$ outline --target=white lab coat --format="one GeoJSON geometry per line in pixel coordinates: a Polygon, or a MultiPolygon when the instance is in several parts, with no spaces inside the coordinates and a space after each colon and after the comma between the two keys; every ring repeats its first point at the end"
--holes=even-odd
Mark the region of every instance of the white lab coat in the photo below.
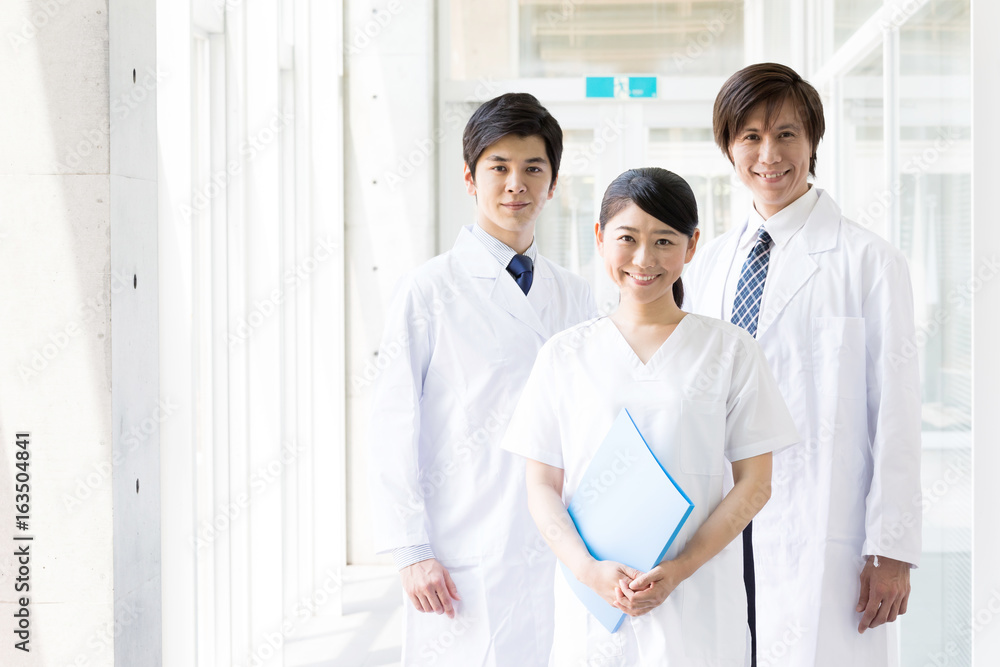
{"type": "Polygon", "coordinates": [[[499,442],[540,347],[551,335],[597,314],[588,284],[582,279],[538,255],[531,288],[527,296],[467,227],[461,231],[453,249],[425,263],[402,280],[388,314],[377,366],[382,369],[374,390],[369,452],[375,545],[377,552],[429,542],[438,560],[449,570],[461,595],[456,619],[417,612],[409,601],[405,602],[403,665],[454,665],[464,667],[544,664],[550,648],[552,627],[552,559],[528,512],[524,484],[524,460],[499,449],[499,442]]]}
{"type": "MultiPolygon", "coordinates": [[[[622,408],[626,408],[654,455],[695,505],[664,558],[673,560],[725,497],[726,462],[750,458],[792,444],[799,436],[762,354],[748,332],[710,317],[688,314],[658,350],[644,365],[609,318],[599,318],[556,335],[542,348],[501,445],[515,453],[564,470],[563,501],[568,506],[603,439],[622,408]]],[[[556,625],[552,667],[601,664],[606,667],[744,667],[749,653],[741,542],[736,539],[679,586],[655,610],[636,618],[627,617],[616,634],[606,631],[569,588],[561,571],[556,572],[556,625]]],[[[641,517],[621,517],[636,522],[636,530],[643,530],[641,517]]]]}
{"type": "MultiPolygon", "coordinates": [[[[875,234],[844,218],[830,195],[819,190],[819,199],[803,227],[791,237],[781,262],[767,275],[767,291],[756,334],[804,440],[774,456],[771,500],[754,520],[753,537],[756,578],[757,648],[759,667],[783,666],[794,667],[880,667],[897,664],[895,623],[857,634],[859,578],[867,554],[886,556],[917,565],[921,551],[920,390],[914,333],[913,304],[907,264],[901,253],[875,234]]],[[[698,252],[684,277],[687,310],[722,317],[724,287],[746,221],[698,252]]]]}

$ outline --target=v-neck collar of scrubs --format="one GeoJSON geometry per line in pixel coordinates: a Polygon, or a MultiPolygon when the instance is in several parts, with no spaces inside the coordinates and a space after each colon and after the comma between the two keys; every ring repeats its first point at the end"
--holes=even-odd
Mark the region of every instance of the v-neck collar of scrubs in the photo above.
{"type": "Polygon", "coordinates": [[[688,318],[689,314],[685,313],[684,317],[680,320],[672,331],[648,360],[644,363],[610,317],[606,318],[608,326],[613,330],[612,335],[617,338],[620,351],[632,368],[637,379],[650,375],[656,375],[664,363],[673,356],[677,347],[681,343],[675,340],[679,334],[683,337],[687,327],[684,323],[688,318]]]}

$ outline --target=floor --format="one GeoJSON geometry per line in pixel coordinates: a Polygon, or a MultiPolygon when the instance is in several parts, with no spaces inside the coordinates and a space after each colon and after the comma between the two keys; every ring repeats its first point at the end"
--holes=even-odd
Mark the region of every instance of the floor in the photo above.
{"type": "Polygon", "coordinates": [[[325,618],[315,619],[307,623],[285,642],[285,667],[375,667],[398,666],[400,662],[402,607],[402,595],[397,573],[391,568],[352,568],[345,577],[342,595],[342,616],[333,619],[325,618]]]}

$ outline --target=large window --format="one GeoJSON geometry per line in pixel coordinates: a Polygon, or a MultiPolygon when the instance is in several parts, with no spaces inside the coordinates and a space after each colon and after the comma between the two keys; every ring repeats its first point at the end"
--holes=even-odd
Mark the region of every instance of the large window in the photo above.
{"type": "MultiPolygon", "coordinates": [[[[950,644],[957,649],[958,664],[970,664],[971,568],[971,215],[970,17],[968,0],[941,0],[921,5],[911,16],[897,9],[869,19],[879,26],[873,43],[849,45],[859,50],[849,55],[857,63],[833,75],[823,88],[829,95],[834,115],[836,180],[846,214],[891,240],[907,256],[913,281],[917,335],[913,352],[919,356],[922,380],[924,549],[921,567],[913,572],[914,603],[901,624],[903,665],[924,665],[928,655],[943,655],[950,644]]],[[[854,16],[864,3],[854,3],[854,16]]]]}
{"type": "Polygon", "coordinates": [[[600,0],[510,0],[485,3],[457,1],[450,2],[450,76],[454,79],[472,79],[482,76],[505,78],[557,77],[644,72],[667,76],[701,76],[734,71],[743,63],[744,33],[742,0],[661,1],[651,0],[614,1],[600,0]]]}

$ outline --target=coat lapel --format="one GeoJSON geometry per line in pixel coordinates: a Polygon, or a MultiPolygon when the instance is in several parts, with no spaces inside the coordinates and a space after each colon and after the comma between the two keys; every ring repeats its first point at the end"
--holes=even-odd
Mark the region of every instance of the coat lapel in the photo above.
{"type": "Polygon", "coordinates": [[[812,255],[832,249],[836,246],[840,227],[841,213],[839,207],[825,191],[819,190],[820,197],[803,226],[791,239],[777,270],[767,276],[768,287],[766,307],[760,313],[756,336],[758,340],[763,337],[794,296],[818,269],[818,265],[812,255]]]}
{"type": "MultiPolygon", "coordinates": [[[[714,271],[711,266],[705,267],[707,275],[702,303],[707,304],[712,304],[711,312],[705,313],[722,320],[724,312],[724,302],[725,288],[728,278],[728,271],[714,271]]],[[[740,227],[729,232],[729,237],[722,243],[717,257],[709,257],[708,261],[712,262],[717,266],[733,267],[736,251],[741,237],[746,226],[746,220],[740,227]]]]}
{"type": "Polygon", "coordinates": [[[538,314],[546,306],[551,289],[552,275],[544,259],[540,255],[535,265],[532,285],[527,298],[510,275],[472,234],[468,228],[462,228],[454,248],[454,253],[473,280],[490,281],[487,291],[492,301],[499,307],[546,339],[550,336],[549,330],[542,322],[538,314]]]}
{"type": "MultiPolygon", "coordinates": [[[[517,292],[528,304],[535,323],[529,325],[547,340],[554,333],[542,318],[552,301],[554,291],[555,279],[549,262],[539,253],[534,266],[533,282],[526,299],[518,287],[517,292]]],[[[510,281],[516,288],[516,283],[511,277],[510,281]]]]}

